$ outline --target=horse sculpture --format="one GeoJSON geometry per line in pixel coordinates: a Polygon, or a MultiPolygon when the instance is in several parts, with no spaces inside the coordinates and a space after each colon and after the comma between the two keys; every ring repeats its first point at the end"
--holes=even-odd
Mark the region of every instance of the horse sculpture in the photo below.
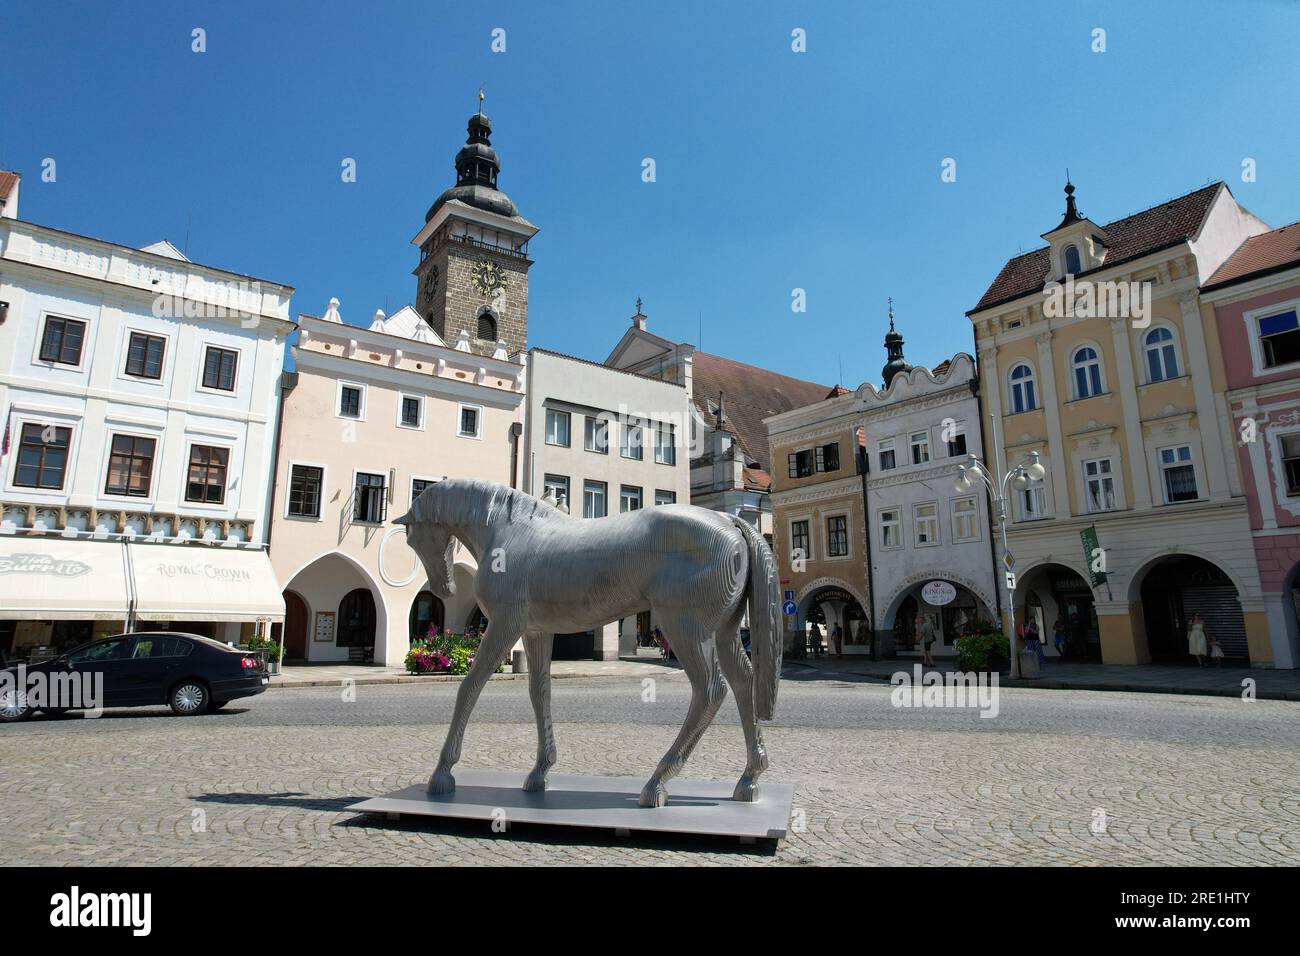
{"type": "Polygon", "coordinates": [[[421,559],[433,591],[445,598],[454,595],[453,554],[457,540],[471,552],[478,565],[473,591],[489,622],[472,667],[459,688],[447,737],[428,785],[429,794],[450,794],[467,721],[487,678],[521,636],[527,653],[530,695],[538,728],[537,759],[522,789],[540,792],[556,756],[550,709],[550,668],[553,634],[585,631],[650,608],[660,623],[691,683],[692,697],[682,728],[639,795],[641,807],[660,807],[667,801],[666,782],[678,773],[727,696],[723,678],[735,693],[747,749],[747,764],[732,797],[740,802],[756,799],[758,778],[768,765],[758,721],[772,719],[782,660],[782,635],[778,623],[779,581],[772,553],[763,538],[744,520],[690,505],[666,505],[595,519],[578,519],[531,495],[485,480],[445,479],[426,489],[397,523],[406,526],[407,541],[421,559]],[[742,646],[738,628],[748,607],[753,665],[742,646]]]}

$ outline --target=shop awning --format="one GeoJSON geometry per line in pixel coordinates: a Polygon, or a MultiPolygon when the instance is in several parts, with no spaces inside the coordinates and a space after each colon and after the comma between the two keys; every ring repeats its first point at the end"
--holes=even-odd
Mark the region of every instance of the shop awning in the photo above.
{"type": "Polygon", "coordinates": [[[145,621],[178,621],[249,622],[265,619],[273,623],[284,621],[285,609],[281,589],[266,553],[258,549],[241,549],[217,546],[184,546],[138,543],[130,545],[129,554],[135,588],[137,619],[145,621]]]}
{"type": "Polygon", "coordinates": [[[126,559],[126,545],[119,541],[98,541],[87,539],[71,539],[50,535],[40,537],[5,535],[0,537],[0,619],[41,620],[126,620],[130,596],[130,590],[126,559]]]}

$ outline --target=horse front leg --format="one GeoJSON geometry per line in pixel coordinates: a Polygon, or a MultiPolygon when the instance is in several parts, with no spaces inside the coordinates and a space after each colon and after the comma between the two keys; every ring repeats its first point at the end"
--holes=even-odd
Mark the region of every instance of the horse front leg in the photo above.
{"type": "Polygon", "coordinates": [[[547,773],[556,761],[557,756],[551,717],[551,681],[550,672],[553,644],[553,635],[548,633],[526,633],[524,639],[528,662],[530,699],[534,709],[538,736],[537,756],[535,765],[528,775],[523,786],[524,791],[545,791],[547,773]]]}
{"type": "Polygon", "coordinates": [[[434,795],[452,793],[455,788],[455,780],[451,771],[460,758],[462,741],[469,717],[483,687],[506,653],[519,637],[521,629],[495,617],[489,619],[489,625],[483,636],[472,666],[459,687],[450,726],[435,769],[428,782],[427,793],[434,795]]]}

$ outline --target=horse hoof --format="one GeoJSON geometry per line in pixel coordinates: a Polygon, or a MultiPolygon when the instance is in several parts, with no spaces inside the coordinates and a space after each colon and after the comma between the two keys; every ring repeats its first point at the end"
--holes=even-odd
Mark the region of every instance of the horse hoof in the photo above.
{"type": "Polygon", "coordinates": [[[743,779],[738,782],[733,793],[733,800],[740,802],[754,802],[757,798],[759,789],[756,782],[743,779]]]}
{"type": "Polygon", "coordinates": [[[546,772],[535,770],[528,774],[522,788],[526,792],[537,792],[544,791],[547,785],[546,780],[546,772]]]}
{"type": "Polygon", "coordinates": [[[450,771],[437,770],[431,775],[427,788],[427,793],[431,795],[441,795],[453,793],[455,789],[455,780],[450,771]]]}
{"type": "Polygon", "coordinates": [[[646,808],[655,808],[664,806],[666,804],[668,795],[666,789],[661,785],[655,786],[647,785],[642,791],[639,798],[639,806],[646,808]]]}

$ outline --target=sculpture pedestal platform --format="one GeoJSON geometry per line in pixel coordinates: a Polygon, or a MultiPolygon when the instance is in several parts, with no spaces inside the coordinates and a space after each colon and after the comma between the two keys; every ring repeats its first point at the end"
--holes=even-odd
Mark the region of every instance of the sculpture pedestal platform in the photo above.
{"type": "Polygon", "coordinates": [[[519,823],[609,829],[621,835],[636,831],[733,837],[749,844],[759,839],[780,841],[787,835],[794,789],[788,784],[761,782],[756,802],[740,802],[730,799],[735,784],[677,779],[668,782],[668,804],[657,808],[641,808],[637,801],[645,779],[631,778],[550,774],[545,792],[526,792],[521,789],[526,773],[472,770],[456,771],[456,790],[453,794],[430,796],[421,784],[348,806],[349,811],[386,815],[391,820],[406,816],[491,821],[503,819],[507,825],[519,823]]]}

